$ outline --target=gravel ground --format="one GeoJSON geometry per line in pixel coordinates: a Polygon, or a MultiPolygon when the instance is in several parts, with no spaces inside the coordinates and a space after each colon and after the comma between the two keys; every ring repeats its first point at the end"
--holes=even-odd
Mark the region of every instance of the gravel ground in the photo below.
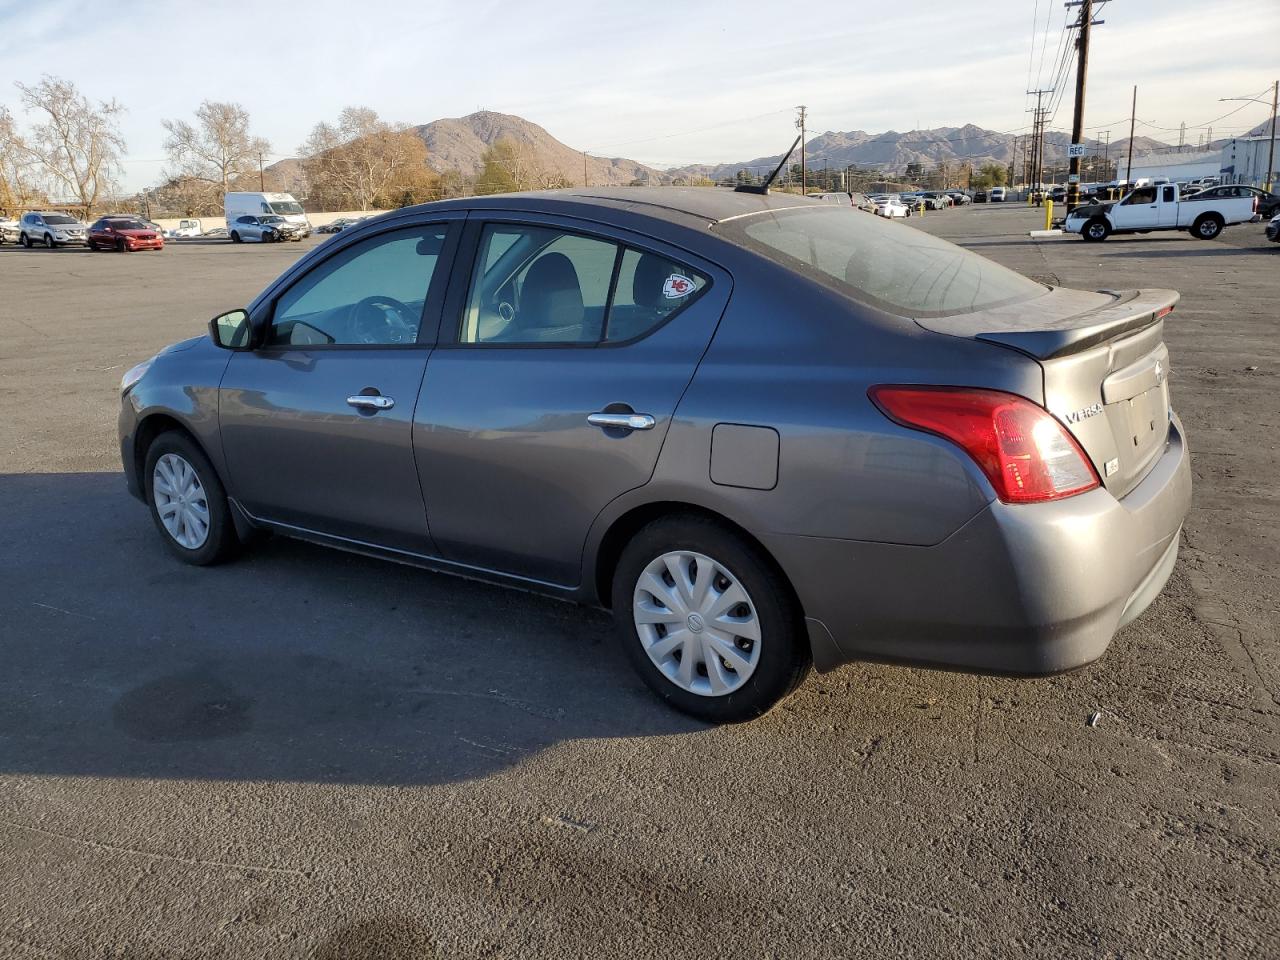
{"type": "Polygon", "coordinates": [[[810,679],[795,697],[755,724],[708,729],[659,707],[624,663],[602,613],[274,538],[236,564],[199,571],[168,558],[142,506],[125,494],[115,449],[116,385],[123,370],[167,342],[199,332],[209,315],[248,301],[300,248],[196,244],[130,255],[0,250],[0,957],[50,958],[741,957],[1273,957],[1279,955],[1280,650],[1276,635],[1280,529],[1273,439],[1280,421],[1277,256],[1256,225],[1232,228],[1216,243],[1158,234],[1088,245],[1073,238],[1028,241],[1038,213],[1008,204],[940,212],[912,222],[1036,277],[1070,286],[1174,286],[1184,297],[1167,324],[1174,400],[1188,428],[1197,485],[1179,564],[1165,593],[1092,667],[1056,678],[1021,681],[861,663],[810,679]]]}

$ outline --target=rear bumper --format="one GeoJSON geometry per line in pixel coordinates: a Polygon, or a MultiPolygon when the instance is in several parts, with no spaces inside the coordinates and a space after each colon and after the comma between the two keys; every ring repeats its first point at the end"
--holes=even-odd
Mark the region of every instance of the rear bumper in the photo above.
{"type": "Polygon", "coordinates": [[[948,539],[930,548],[784,535],[762,538],[791,579],[806,613],[816,666],[821,670],[857,659],[896,660],[996,673],[1045,674],[1077,668],[1102,656],[1118,628],[1139,616],[1163,589],[1176,561],[1180,528],[1190,505],[1191,473],[1180,421],[1174,417],[1166,451],[1146,478],[1121,501],[1102,489],[1053,503],[1032,505],[991,504],[948,539]]]}

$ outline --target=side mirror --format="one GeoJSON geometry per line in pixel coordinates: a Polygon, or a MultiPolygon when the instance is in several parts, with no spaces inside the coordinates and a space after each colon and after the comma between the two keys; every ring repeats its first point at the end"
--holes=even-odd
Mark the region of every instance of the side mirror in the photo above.
{"type": "Polygon", "coordinates": [[[244,350],[251,349],[251,326],[247,312],[242,309],[236,309],[214,317],[209,323],[210,338],[219,347],[231,350],[244,350]]]}

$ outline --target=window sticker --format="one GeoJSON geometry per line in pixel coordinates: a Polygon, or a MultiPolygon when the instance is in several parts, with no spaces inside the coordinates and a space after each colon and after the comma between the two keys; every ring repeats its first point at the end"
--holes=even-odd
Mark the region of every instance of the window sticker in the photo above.
{"type": "Polygon", "coordinates": [[[663,287],[663,296],[668,299],[679,299],[694,291],[694,282],[689,278],[679,274],[672,274],[665,281],[663,287]]]}

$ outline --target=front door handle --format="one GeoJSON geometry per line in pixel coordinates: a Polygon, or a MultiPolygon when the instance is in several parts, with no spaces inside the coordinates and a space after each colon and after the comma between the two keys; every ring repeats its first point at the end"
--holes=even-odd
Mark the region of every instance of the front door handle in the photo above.
{"type": "Polygon", "coordinates": [[[596,427],[630,430],[648,430],[654,428],[657,420],[650,414],[597,412],[590,414],[587,418],[588,422],[596,427]]]}
{"type": "Polygon", "coordinates": [[[347,398],[347,404],[358,409],[375,411],[391,409],[395,403],[392,398],[380,395],[355,395],[347,398]]]}

